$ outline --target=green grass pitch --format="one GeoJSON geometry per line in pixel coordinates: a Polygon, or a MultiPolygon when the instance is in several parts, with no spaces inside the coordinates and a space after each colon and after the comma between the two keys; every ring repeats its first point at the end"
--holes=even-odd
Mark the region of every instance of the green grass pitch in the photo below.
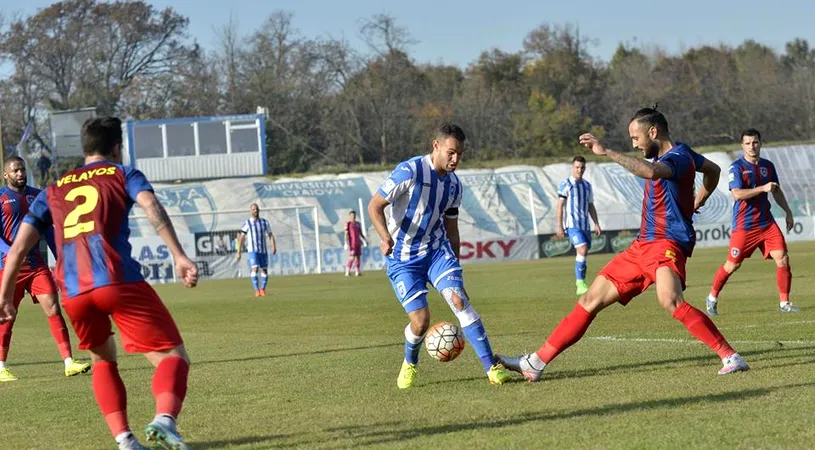
{"type": "MultiPolygon", "coordinates": [[[[812,292],[815,243],[792,244],[793,301],[804,309],[798,314],[779,314],[774,263],[753,257],[733,276],[721,296],[717,325],[754,370],[725,377],[716,376],[721,362],[657,305],[653,288],[626,307],[612,306],[596,319],[584,338],[549,366],[541,383],[533,384],[521,380],[501,386],[491,386],[469,344],[457,361],[439,364],[422,351],[416,388],[399,391],[394,382],[403,356],[403,329],[407,321],[382,271],[348,279],[340,275],[271,277],[269,298],[253,298],[249,280],[204,281],[195,291],[172,285],[157,287],[180,327],[193,362],[188,396],[179,423],[181,433],[195,449],[336,448],[754,448],[810,448],[815,440],[815,306],[812,292]]],[[[0,449],[102,449],[115,447],[92,396],[90,375],[65,378],[43,312],[26,300],[15,328],[8,365],[21,380],[0,385],[0,449]]],[[[472,301],[484,320],[495,351],[512,354],[536,349],[574,304],[573,259],[563,258],[528,262],[466,266],[465,278],[472,301]]],[[[121,354],[120,368],[128,389],[131,426],[143,440],[142,428],[152,417],[151,368],[142,356],[121,354]]],[[[726,256],[726,249],[699,249],[688,264],[687,300],[701,309],[715,271],[726,256]]],[[[431,293],[432,322],[455,319],[439,295],[431,293]]],[[[589,272],[593,276],[609,258],[609,254],[589,257],[589,272]]]]}

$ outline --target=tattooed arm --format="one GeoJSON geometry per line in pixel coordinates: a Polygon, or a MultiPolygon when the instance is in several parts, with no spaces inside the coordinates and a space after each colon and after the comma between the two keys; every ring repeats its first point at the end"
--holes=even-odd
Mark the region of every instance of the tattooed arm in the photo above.
{"type": "Polygon", "coordinates": [[[158,200],[153,192],[145,190],[140,192],[136,198],[137,203],[145,212],[150,223],[154,228],[156,232],[162,239],[167,246],[174,258],[185,257],[186,255],[179,241],[171,221],[165,209],[158,200]]]}
{"type": "Polygon", "coordinates": [[[622,153],[609,149],[605,148],[594,135],[588,133],[580,136],[579,142],[588,148],[594,153],[601,156],[605,155],[636,176],[647,179],[669,178],[673,176],[673,171],[671,167],[661,162],[653,163],[643,159],[626,155],[622,153]]]}

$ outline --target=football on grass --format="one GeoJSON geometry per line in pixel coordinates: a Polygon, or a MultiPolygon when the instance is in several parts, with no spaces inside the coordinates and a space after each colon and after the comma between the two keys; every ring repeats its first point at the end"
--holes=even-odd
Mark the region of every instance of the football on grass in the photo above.
{"type": "Polygon", "coordinates": [[[441,322],[432,326],[428,331],[425,337],[425,345],[428,352],[433,358],[439,361],[446,362],[452,361],[458,357],[464,349],[465,343],[460,327],[455,324],[448,322],[441,322]]]}

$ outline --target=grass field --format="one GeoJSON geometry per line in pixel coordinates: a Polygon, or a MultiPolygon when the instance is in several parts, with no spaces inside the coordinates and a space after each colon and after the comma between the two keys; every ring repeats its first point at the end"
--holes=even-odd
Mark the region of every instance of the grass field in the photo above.
{"type": "MultiPolygon", "coordinates": [[[[399,391],[394,382],[403,356],[402,333],[406,320],[382,272],[347,279],[340,275],[271,278],[271,297],[254,299],[248,279],[204,282],[195,290],[163,285],[159,290],[178,322],[193,360],[189,391],[179,428],[194,448],[524,448],[811,448],[815,439],[815,341],[812,293],[815,243],[792,245],[793,301],[803,307],[801,314],[778,314],[774,265],[754,258],[747,262],[722,293],[717,324],[754,369],[750,372],[718,378],[719,360],[657,305],[653,289],[624,308],[617,305],[603,312],[582,340],[548,367],[544,381],[533,385],[521,380],[502,386],[490,386],[470,346],[457,361],[444,364],[431,360],[423,350],[417,388],[399,391]]],[[[20,381],[0,385],[0,449],[96,449],[115,448],[93,399],[90,376],[65,378],[43,313],[29,302],[20,310],[9,361],[20,381]]],[[[512,354],[536,349],[574,304],[572,259],[560,259],[466,267],[467,288],[488,329],[495,350],[512,354]]],[[[138,436],[154,412],[150,389],[151,369],[141,355],[121,357],[122,376],[128,386],[131,423],[138,436]]],[[[688,301],[701,309],[715,270],[725,256],[724,249],[699,250],[689,263],[688,301]]],[[[454,318],[444,302],[436,295],[430,299],[435,321],[454,318]]],[[[609,257],[600,255],[588,259],[592,275],[609,257]]]]}

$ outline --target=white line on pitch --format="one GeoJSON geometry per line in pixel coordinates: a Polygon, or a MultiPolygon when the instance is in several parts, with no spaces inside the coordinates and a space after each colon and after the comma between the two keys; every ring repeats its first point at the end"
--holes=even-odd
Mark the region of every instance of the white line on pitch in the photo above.
{"type": "MultiPolygon", "coordinates": [[[[656,338],[642,338],[611,336],[599,336],[599,337],[588,338],[592,340],[611,342],[613,341],[620,342],[633,342],[656,343],[674,343],[701,344],[700,341],[693,339],[656,338]]],[[[815,341],[807,341],[803,340],[791,341],[765,340],[733,340],[735,341],[727,341],[732,344],[768,344],[799,345],[806,346],[815,345],[815,341]]]]}
{"type": "Polygon", "coordinates": [[[720,330],[735,329],[744,329],[770,327],[780,327],[792,325],[815,324],[815,320],[806,320],[802,321],[779,322],[759,324],[740,325],[728,327],[723,327],[719,328],[720,330]]]}

